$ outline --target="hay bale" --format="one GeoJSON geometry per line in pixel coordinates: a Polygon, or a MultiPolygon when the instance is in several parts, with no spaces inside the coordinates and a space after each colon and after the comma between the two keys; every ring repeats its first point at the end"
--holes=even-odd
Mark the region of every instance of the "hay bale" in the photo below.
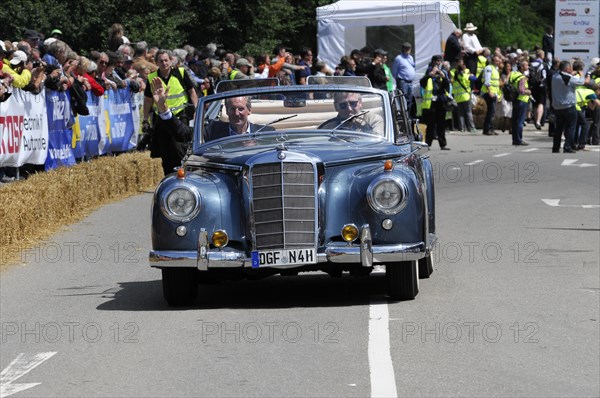
{"type": "Polygon", "coordinates": [[[103,156],[88,162],[80,163],[72,167],[63,167],[44,173],[40,173],[30,176],[27,180],[10,183],[0,189],[0,268],[18,259],[19,253],[55,233],[65,226],[81,219],[100,206],[153,188],[162,180],[163,174],[160,159],[151,159],[148,152],[124,153],[118,156],[103,156]]]}

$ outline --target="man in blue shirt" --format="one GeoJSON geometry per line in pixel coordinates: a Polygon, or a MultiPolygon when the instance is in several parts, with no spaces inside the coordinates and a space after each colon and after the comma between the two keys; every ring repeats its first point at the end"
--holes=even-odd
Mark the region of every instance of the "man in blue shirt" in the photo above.
{"type": "Polygon", "coordinates": [[[406,100],[408,110],[411,110],[412,100],[412,83],[416,72],[414,59],[410,53],[412,48],[411,44],[405,41],[402,45],[402,51],[395,59],[392,66],[392,75],[396,80],[396,87],[400,89],[404,93],[406,100]]]}
{"type": "Polygon", "coordinates": [[[304,48],[300,53],[301,59],[298,63],[299,66],[303,66],[304,69],[296,71],[296,84],[300,85],[307,84],[307,77],[311,75],[311,70],[313,58],[312,50],[308,48],[304,48]]]}

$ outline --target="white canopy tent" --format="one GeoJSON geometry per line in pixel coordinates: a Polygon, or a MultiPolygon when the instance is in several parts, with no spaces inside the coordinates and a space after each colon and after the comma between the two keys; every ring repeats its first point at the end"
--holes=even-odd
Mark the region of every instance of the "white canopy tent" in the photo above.
{"type": "Polygon", "coordinates": [[[389,65],[400,52],[402,43],[406,41],[411,42],[413,46],[412,53],[415,58],[417,74],[424,72],[433,55],[442,54],[446,39],[456,27],[449,15],[460,14],[459,0],[374,0],[370,1],[352,0],[341,0],[329,5],[317,8],[318,36],[318,58],[332,68],[339,64],[341,56],[350,54],[353,49],[360,49],[368,45],[371,49],[382,48],[388,52],[389,65]]]}

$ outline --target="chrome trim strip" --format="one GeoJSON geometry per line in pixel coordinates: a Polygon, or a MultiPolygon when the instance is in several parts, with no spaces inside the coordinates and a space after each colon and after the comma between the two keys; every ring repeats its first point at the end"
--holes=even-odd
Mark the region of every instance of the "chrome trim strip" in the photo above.
{"type": "Polygon", "coordinates": [[[203,167],[211,169],[227,170],[239,172],[243,171],[243,167],[241,166],[225,164],[209,162],[201,162],[193,160],[189,160],[185,163],[185,167],[197,167],[201,168],[203,167]]]}
{"type": "Polygon", "coordinates": [[[386,160],[391,159],[402,158],[411,155],[408,153],[398,153],[394,154],[374,155],[374,156],[354,158],[353,157],[342,160],[335,161],[323,162],[325,167],[330,167],[348,165],[354,165],[358,163],[364,163],[373,161],[378,160],[386,160]]]}

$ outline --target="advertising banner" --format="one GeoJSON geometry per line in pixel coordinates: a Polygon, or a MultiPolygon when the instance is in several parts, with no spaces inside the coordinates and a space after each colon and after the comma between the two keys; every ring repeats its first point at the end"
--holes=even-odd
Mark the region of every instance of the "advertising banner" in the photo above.
{"type": "Polygon", "coordinates": [[[45,163],[48,150],[48,119],[46,115],[46,95],[44,91],[36,95],[18,89],[14,89],[11,96],[7,101],[0,103],[0,167],[17,167],[27,164],[41,165],[45,163]]]}
{"type": "Polygon", "coordinates": [[[100,103],[104,101],[104,97],[98,97],[87,91],[88,98],[87,105],[90,114],[85,116],[81,115],[77,116],[75,124],[73,128],[73,147],[76,159],[87,158],[91,158],[99,155],[99,142],[100,136],[99,131],[100,103]]]}
{"type": "Polygon", "coordinates": [[[596,0],[556,0],[555,29],[555,56],[562,60],[568,60],[575,57],[581,58],[584,62],[586,66],[590,65],[591,59],[599,56],[600,50],[600,38],[599,34],[600,26],[600,1],[596,0]]]}
{"type": "Polygon", "coordinates": [[[48,124],[48,150],[44,168],[48,170],[63,166],[70,166],[75,164],[75,157],[72,148],[72,131],[71,127],[74,121],[70,106],[70,98],[67,92],[50,91],[48,90],[46,94],[46,104],[48,124]]]}
{"type": "Polygon", "coordinates": [[[129,89],[110,90],[100,97],[94,96],[91,92],[87,91],[89,115],[73,116],[69,93],[45,90],[36,95],[19,89],[14,89],[9,99],[0,103],[0,167],[19,167],[26,164],[45,165],[46,170],[75,164],[76,160],[87,159],[110,153],[131,151],[136,148],[138,136],[141,130],[141,117],[143,102],[143,93],[132,94],[129,89]]]}
{"type": "Polygon", "coordinates": [[[109,132],[110,144],[110,152],[125,152],[135,147],[136,143],[131,141],[134,134],[134,124],[132,114],[131,99],[131,90],[125,89],[109,90],[107,107],[108,115],[108,121],[107,132],[109,132]]]}

